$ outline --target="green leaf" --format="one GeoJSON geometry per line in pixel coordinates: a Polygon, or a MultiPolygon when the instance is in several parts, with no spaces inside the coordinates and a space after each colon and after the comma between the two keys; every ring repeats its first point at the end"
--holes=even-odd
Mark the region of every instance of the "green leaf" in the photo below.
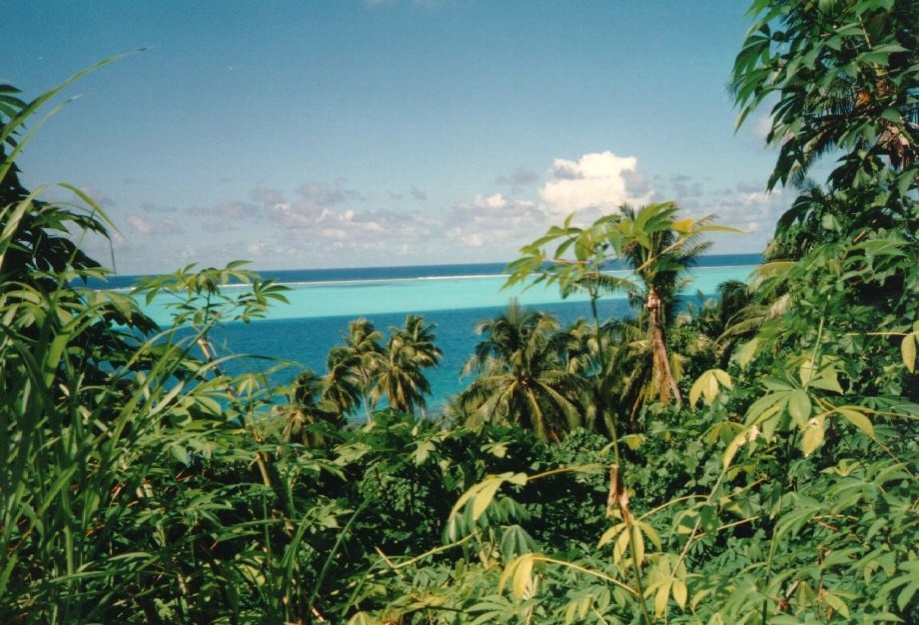
{"type": "Polygon", "coordinates": [[[824,439],[824,417],[822,415],[810,420],[804,432],[802,439],[802,447],[805,458],[815,451],[821,445],[824,439]]]}
{"type": "Polygon", "coordinates": [[[674,580],[672,590],[673,597],[681,609],[685,609],[688,596],[688,589],[686,583],[680,580],[674,580]]]}
{"type": "Polygon", "coordinates": [[[791,392],[789,396],[788,409],[791,416],[801,429],[806,428],[812,409],[811,401],[807,393],[803,390],[799,389],[791,392]]]}
{"type": "Polygon", "coordinates": [[[478,520],[488,507],[492,501],[495,495],[502,484],[503,480],[494,479],[484,484],[483,486],[475,496],[472,505],[472,516],[473,520],[478,520]]]}
{"type": "Polygon", "coordinates": [[[840,414],[852,424],[868,436],[873,439],[874,437],[873,425],[862,409],[856,406],[836,407],[836,412],[840,414]]]}
{"type": "Polygon", "coordinates": [[[917,352],[917,346],[916,333],[910,333],[905,336],[901,343],[901,354],[904,365],[910,373],[914,373],[915,369],[917,352]]]}
{"type": "Polygon", "coordinates": [[[799,376],[802,386],[807,387],[815,375],[816,369],[810,358],[806,358],[802,363],[799,372],[799,376]]]}
{"type": "Polygon", "coordinates": [[[689,398],[690,406],[694,407],[698,401],[700,395],[704,398],[707,405],[712,405],[720,390],[720,385],[728,388],[732,388],[732,382],[730,376],[724,371],[720,369],[710,369],[701,374],[691,387],[689,398]]]}
{"type": "Polygon", "coordinates": [[[499,580],[499,590],[503,590],[509,580],[512,580],[511,584],[512,594],[518,600],[523,598],[531,592],[533,587],[533,578],[532,573],[536,559],[537,554],[530,553],[521,556],[514,560],[504,570],[499,580]]]}

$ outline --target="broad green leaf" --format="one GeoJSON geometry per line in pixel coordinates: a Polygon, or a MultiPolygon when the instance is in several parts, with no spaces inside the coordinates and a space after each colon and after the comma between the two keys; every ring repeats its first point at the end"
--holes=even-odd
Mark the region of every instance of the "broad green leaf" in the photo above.
{"type": "Polygon", "coordinates": [[[619,536],[619,534],[627,529],[627,524],[623,522],[615,525],[607,529],[601,536],[596,547],[601,548],[608,543],[619,536]]]}
{"type": "Polygon", "coordinates": [[[673,584],[672,591],[673,597],[681,609],[685,609],[688,596],[688,589],[686,583],[681,580],[675,580],[673,584]]]}
{"type": "Polygon", "coordinates": [[[850,618],[850,612],[845,602],[837,595],[831,592],[828,592],[823,595],[823,599],[826,603],[843,617],[847,619],[850,618]]]}
{"type": "Polygon", "coordinates": [[[910,333],[905,336],[901,343],[901,354],[904,365],[910,373],[914,373],[916,364],[917,348],[916,333],[910,333]]]}
{"type": "Polygon", "coordinates": [[[799,376],[802,386],[807,387],[813,378],[816,372],[816,370],[810,358],[806,358],[802,363],[799,372],[799,376]]]}
{"type": "Polygon", "coordinates": [[[533,589],[533,582],[532,571],[538,554],[528,553],[517,558],[506,566],[499,579],[499,591],[502,591],[510,580],[512,587],[512,595],[518,600],[523,598],[533,589]]]}
{"type": "Polygon", "coordinates": [[[789,414],[802,430],[806,427],[810,416],[812,407],[810,398],[804,390],[799,389],[791,392],[789,396],[788,406],[789,414]]]}
{"type": "Polygon", "coordinates": [[[723,469],[726,470],[730,467],[734,457],[739,449],[746,443],[749,430],[744,430],[737,434],[731,442],[726,448],[722,459],[723,465],[723,469]]]}
{"type": "Polygon", "coordinates": [[[806,458],[808,456],[821,445],[824,439],[824,417],[822,415],[810,420],[804,431],[802,439],[802,450],[806,458]]]}
{"type": "Polygon", "coordinates": [[[473,520],[478,520],[491,503],[495,495],[502,484],[503,480],[499,479],[492,479],[485,483],[479,491],[474,495],[472,506],[472,516],[473,520]]]}
{"type": "Polygon", "coordinates": [[[856,427],[868,436],[873,439],[874,435],[873,427],[872,423],[863,410],[856,406],[844,406],[842,407],[837,407],[836,411],[856,427]]]}

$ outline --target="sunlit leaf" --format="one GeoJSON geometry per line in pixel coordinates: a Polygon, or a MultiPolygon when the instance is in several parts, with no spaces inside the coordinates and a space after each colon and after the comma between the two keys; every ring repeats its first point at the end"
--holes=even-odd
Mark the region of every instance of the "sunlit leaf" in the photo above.
{"type": "Polygon", "coordinates": [[[845,406],[841,407],[837,407],[836,411],[858,429],[871,438],[874,438],[874,429],[872,423],[863,410],[856,406],[845,406]]]}
{"type": "Polygon", "coordinates": [[[804,431],[802,438],[802,448],[805,458],[814,452],[823,442],[824,438],[824,417],[822,415],[810,420],[804,431]]]}
{"type": "Polygon", "coordinates": [[[910,373],[914,373],[915,369],[917,352],[917,333],[909,333],[903,339],[900,346],[902,358],[904,365],[910,373]]]}

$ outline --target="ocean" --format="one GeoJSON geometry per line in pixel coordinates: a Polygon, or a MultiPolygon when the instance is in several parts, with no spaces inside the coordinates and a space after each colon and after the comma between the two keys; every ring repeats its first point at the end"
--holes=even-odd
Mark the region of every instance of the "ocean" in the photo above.
{"type": "MultiPolygon", "coordinates": [[[[276,383],[286,383],[305,367],[324,374],[326,355],[335,344],[341,343],[349,322],[362,316],[370,320],[387,337],[390,326],[402,326],[407,314],[422,315],[426,322],[435,324],[436,344],[444,353],[439,367],[427,371],[433,394],[428,400],[429,413],[435,410],[470,381],[459,378],[462,369],[480,338],[473,333],[477,322],[497,316],[514,297],[526,308],[536,308],[556,314],[564,324],[591,316],[586,297],[573,297],[562,301],[556,286],[505,289],[504,263],[481,264],[270,271],[258,272],[265,278],[273,278],[291,289],[285,293],[291,304],[275,304],[265,318],[248,323],[228,323],[214,332],[211,338],[219,355],[256,355],[270,358],[242,358],[233,361],[233,371],[263,371],[284,360],[292,364],[272,378],[276,383]]],[[[705,256],[690,272],[691,284],[683,292],[684,301],[712,295],[719,284],[727,280],[745,280],[762,259],[758,254],[705,256]]],[[[599,305],[601,318],[622,317],[631,312],[624,296],[601,298],[599,305]]],[[[169,323],[168,310],[161,299],[145,309],[159,323],[169,323]]],[[[114,276],[109,279],[106,288],[127,288],[137,276],[114,276]]]]}

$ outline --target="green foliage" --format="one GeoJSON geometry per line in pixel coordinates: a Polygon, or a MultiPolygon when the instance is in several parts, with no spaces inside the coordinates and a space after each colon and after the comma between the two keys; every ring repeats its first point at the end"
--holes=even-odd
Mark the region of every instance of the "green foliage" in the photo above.
{"type": "Polygon", "coordinates": [[[353,322],[322,376],[304,370],[289,388],[273,388],[257,375],[230,376],[206,337],[218,322],[256,319],[284,294],[235,262],[222,269],[192,267],[140,284],[131,296],[81,287],[82,280],[105,274],[74,242],[86,230],[105,233],[107,221],[99,208],[77,191],[73,205],[46,203],[20,186],[14,167],[23,123],[57,92],[23,103],[11,87],[0,88],[3,158],[0,226],[0,449],[7,466],[0,478],[0,621],[15,623],[654,623],[749,624],[919,622],[919,457],[916,346],[919,341],[919,271],[915,166],[915,6],[895,0],[821,1],[757,0],[752,9],[757,21],[735,65],[735,87],[743,118],[768,98],[777,98],[772,138],[781,148],[772,183],[793,179],[828,149],[841,155],[825,187],[808,184],[778,226],[769,259],[752,285],[730,285],[682,318],[661,315],[674,365],[693,375],[683,385],[689,406],[642,395],[643,428],[616,437],[599,425],[616,399],[629,410],[652,360],[648,298],[673,296],[706,222],[677,220],[671,204],[655,205],[578,229],[569,220],[530,246],[513,266],[512,280],[546,280],[597,298],[616,287],[637,294],[644,311],[635,321],[579,323],[565,331],[543,313],[514,311],[482,324],[483,340],[469,367],[480,375],[455,405],[472,428],[413,416],[427,389],[420,371],[440,359],[431,327],[415,316],[384,338],[367,319],[353,322]],[[139,310],[136,298],[171,298],[174,323],[160,329],[139,310]],[[613,257],[629,261],[635,280],[606,280],[607,263],[613,257]],[[349,429],[341,418],[364,403],[367,422],[349,429]],[[369,413],[385,397],[389,409],[369,413]],[[542,250],[557,242],[554,259],[542,250]]]}
{"type": "Polygon", "coordinates": [[[919,10],[911,0],[874,0],[806,2],[795,0],[756,0],[749,9],[755,20],[734,65],[732,85],[741,112],[739,124],[764,103],[773,103],[768,143],[779,148],[779,156],[768,187],[803,176],[818,157],[828,153],[838,153],[837,166],[831,177],[837,187],[873,185],[881,178],[888,178],[895,195],[906,196],[906,189],[914,185],[919,166],[916,156],[919,122],[919,103],[916,98],[919,75],[919,43],[916,32],[919,10]],[[893,169],[887,171],[881,159],[886,159],[893,169]]]}
{"type": "Polygon", "coordinates": [[[475,373],[474,381],[456,398],[455,407],[459,417],[471,428],[486,422],[515,423],[534,430],[540,438],[557,440],[566,433],[582,425],[583,403],[586,381],[567,367],[567,349],[573,337],[561,331],[557,319],[543,312],[526,312],[514,301],[506,312],[493,319],[479,323],[475,331],[485,337],[476,347],[476,353],[467,363],[463,373],[475,373]]]}

